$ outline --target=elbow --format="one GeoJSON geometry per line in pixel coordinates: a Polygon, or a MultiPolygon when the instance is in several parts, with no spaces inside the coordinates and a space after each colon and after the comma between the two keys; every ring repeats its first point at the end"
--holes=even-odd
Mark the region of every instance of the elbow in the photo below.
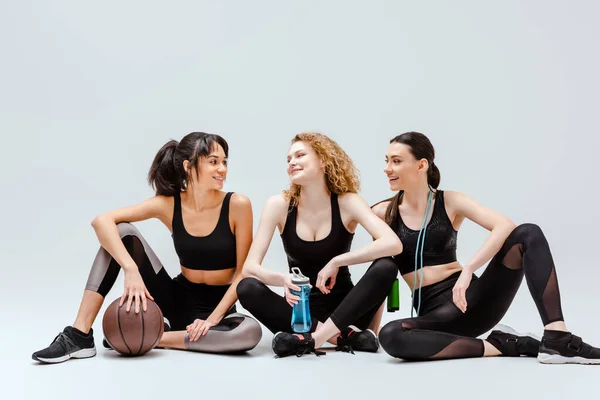
{"type": "Polygon", "coordinates": [[[252,267],[248,264],[244,264],[243,268],[242,266],[241,275],[242,279],[252,277],[254,277],[254,272],[253,274],[252,267]]]}
{"type": "Polygon", "coordinates": [[[402,253],[403,249],[403,245],[400,239],[395,235],[394,239],[391,246],[392,254],[393,252],[392,256],[398,255],[398,254],[402,253]]]}
{"type": "Polygon", "coordinates": [[[499,226],[501,231],[505,232],[509,234],[518,226],[510,219],[506,217],[504,222],[499,226]]]}
{"type": "Polygon", "coordinates": [[[252,276],[249,271],[248,268],[243,268],[240,275],[242,280],[243,279],[248,278],[252,276]]]}
{"type": "Polygon", "coordinates": [[[507,229],[511,232],[517,227],[516,222],[515,224],[512,220],[508,219],[507,222],[507,229]]]}
{"type": "Polygon", "coordinates": [[[115,223],[115,221],[111,219],[108,215],[104,214],[101,214],[97,216],[91,221],[91,225],[96,232],[104,226],[106,226],[108,222],[109,223],[115,223]]]}
{"type": "Polygon", "coordinates": [[[103,217],[102,215],[98,215],[91,221],[91,225],[95,231],[96,230],[97,230],[100,225],[101,225],[103,217]]]}
{"type": "Polygon", "coordinates": [[[389,235],[389,239],[387,239],[386,254],[387,252],[386,256],[395,256],[399,254],[403,251],[403,247],[402,243],[397,235],[389,235]]]}

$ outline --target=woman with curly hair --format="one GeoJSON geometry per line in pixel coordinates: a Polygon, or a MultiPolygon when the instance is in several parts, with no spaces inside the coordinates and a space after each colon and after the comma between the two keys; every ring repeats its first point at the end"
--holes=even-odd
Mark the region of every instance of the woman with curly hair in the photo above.
{"type": "Polygon", "coordinates": [[[375,215],[365,201],[357,194],[359,187],[358,172],[350,158],[335,141],[320,133],[301,133],[292,139],[287,159],[288,165],[287,171],[291,181],[290,189],[269,199],[262,213],[258,229],[243,268],[243,277],[236,288],[240,304],[275,334],[272,345],[277,356],[300,355],[310,352],[320,355],[324,353],[315,350],[328,341],[337,345],[337,351],[377,351],[379,345],[376,334],[380,318],[379,310],[397,275],[397,269],[391,257],[402,251],[402,245],[399,239],[387,225],[375,215]],[[291,326],[292,307],[300,299],[289,290],[300,291],[299,287],[292,283],[292,274],[271,271],[260,267],[277,226],[288,258],[289,269],[297,268],[309,278],[311,287],[309,302],[312,322],[308,333],[293,334],[291,326]],[[373,238],[373,242],[358,250],[350,251],[355,229],[360,223],[373,238]],[[348,266],[374,261],[356,285],[352,281],[348,266]],[[266,285],[284,287],[284,298],[269,289],[266,285]]]}

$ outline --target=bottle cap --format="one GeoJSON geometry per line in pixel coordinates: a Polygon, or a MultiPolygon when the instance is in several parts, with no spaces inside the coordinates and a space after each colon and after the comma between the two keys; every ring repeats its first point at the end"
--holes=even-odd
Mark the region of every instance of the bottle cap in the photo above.
{"type": "Polygon", "coordinates": [[[303,275],[299,269],[299,268],[295,267],[291,268],[292,274],[292,281],[294,284],[301,285],[308,285],[310,282],[309,278],[303,275]]]}

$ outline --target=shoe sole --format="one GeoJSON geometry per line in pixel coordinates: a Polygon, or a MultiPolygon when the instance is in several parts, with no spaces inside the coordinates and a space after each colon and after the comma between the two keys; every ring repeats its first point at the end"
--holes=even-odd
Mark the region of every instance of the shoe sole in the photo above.
{"type": "Polygon", "coordinates": [[[521,337],[529,337],[534,339],[538,341],[542,341],[540,337],[534,334],[529,332],[525,333],[521,333],[516,331],[511,327],[506,325],[499,324],[492,330],[495,331],[499,331],[508,334],[510,334],[521,337]]]}
{"type": "Polygon", "coordinates": [[[47,358],[37,357],[34,355],[32,355],[32,359],[42,362],[47,363],[61,363],[66,361],[72,358],[81,359],[88,358],[92,357],[96,355],[96,350],[94,346],[93,348],[83,349],[66,355],[61,357],[53,358],[47,358]]]}
{"type": "Polygon", "coordinates": [[[600,359],[587,359],[579,356],[573,357],[567,357],[557,354],[539,353],[537,358],[540,363],[547,364],[579,364],[596,365],[600,365],[600,359]]]}

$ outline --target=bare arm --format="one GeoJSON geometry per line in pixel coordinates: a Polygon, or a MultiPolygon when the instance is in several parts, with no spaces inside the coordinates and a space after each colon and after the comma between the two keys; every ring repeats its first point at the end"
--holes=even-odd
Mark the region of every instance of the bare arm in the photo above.
{"type": "Polygon", "coordinates": [[[491,232],[489,236],[473,257],[464,265],[464,269],[470,272],[474,272],[482,266],[488,261],[500,250],[506,239],[515,228],[515,224],[511,220],[499,213],[489,208],[483,206],[467,195],[457,192],[445,191],[445,200],[449,208],[458,216],[464,217],[476,223],[491,232]]]}
{"type": "Polygon", "coordinates": [[[237,296],[236,291],[237,285],[242,278],[242,269],[252,242],[253,226],[253,219],[252,206],[250,200],[245,196],[238,194],[233,194],[231,201],[231,214],[234,224],[236,243],[236,268],[232,283],[222,299],[212,313],[210,319],[214,316],[216,320],[220,321],[237,300],[237,296]]]}
{"type": "Polygon", "coordinates": [[[380,219],[360,196],[356,194],[349,193],[340,196],[340,206],[350,214],[352,218],[367,230],[374,240],[361,248],[337,256],[333,258],[334,265],[339,266],[352,265],[372,261],[379,258],[397,255],[401,253],[403,249],[401,241],[395,233],[385,222],[380,219]]]}
{"type": "Polygon", "coordinates": [[[118,209],[104,213],[94,218],[91,224],[95,231],[101,246],[110,254],[125,271],[132,270],[137,270],[137,266],[123,244],[118,231],[117,224],[120,222],[133,222],[156,218],[160,219],[165,225],[169,225],[168,217],[166,217],[165,212],[169,207],[169,198],[162,196],[155,196],[135,205],[118,209]]]}
{"type": "Polygon", "coordinates": [[[285,220],[287,209],[287,203],[281,194],[269,198],[261,215],[258,228],[247,257],[243,267],[243,277],[254,277],[263,282],[264,284],[274,286],[283,286],[284,282],[285,274],[268,270],[262,267],[261,265],[266,254],[274,233],[279,221],[285,220]]]}
{"type": "Polygon", "coordinates": [[[124,270],[125,288],[119,306],[123,305],[127,299],[126,312],[130,311],[132,302],[135,301],[135,312],[139,313],[141,305],[143,311],[147,310],[146,298],[154,299],[145,286],[137,266],[122,242],[117,226],[118,222],[133,222],[155,218],[159,219],[169,227],[170,223],[165,215],[169,202],[169,198],[162,196],[155,196],[136,205],[122,208],[99,215],[91,222],[101,245],[117,262],[124,270]]]}

